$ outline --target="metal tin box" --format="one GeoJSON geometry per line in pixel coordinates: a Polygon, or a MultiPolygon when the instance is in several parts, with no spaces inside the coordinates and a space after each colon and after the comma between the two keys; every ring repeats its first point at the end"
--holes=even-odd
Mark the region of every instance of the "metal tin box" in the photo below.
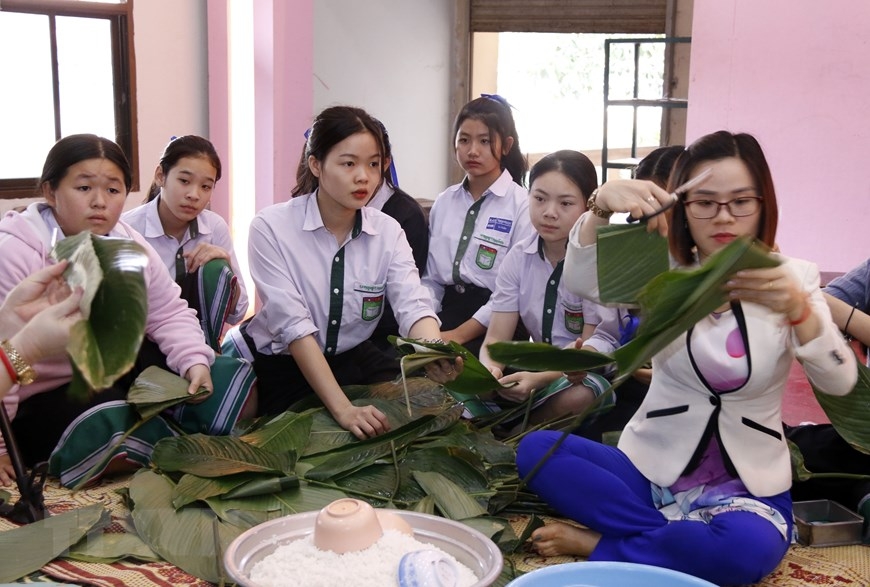
{"type": "Polygon", "coordinates": [[[798,535],[798,541],[803,545],[815,547],[836,546],[855,544],[861,544],[863,519],[854,512],[831,500],[798,501],[793,504],[793,508],[798,535]]]}

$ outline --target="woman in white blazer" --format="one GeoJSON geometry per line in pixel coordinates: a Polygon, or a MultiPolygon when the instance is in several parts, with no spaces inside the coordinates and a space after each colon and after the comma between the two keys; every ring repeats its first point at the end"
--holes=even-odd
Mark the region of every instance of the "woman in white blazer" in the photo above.
{"type": "MultiPolygon", "coordinates": [[[[819,287],[819,272],[814,264],[782,256],[779,267],[738,272],[727,284],[730,302],[703,319],[653,358],[653,378],[644,402],[623,431],[617,449],[571,435],[528,482],[530,487],[562,514],[586,526],[586,530],[560,523],[538,529],[532,539],[541,555],[580,554],[595,560],[622,561],[668,567],[723,585],[755,583],[776,568],[790,545],[792,527],[790,458],[781,423],[781,399],[793,358],[800,360],[811,382],[828,394],[845,395],[854,387],[857,375],[855,359],[833,322],[819,287]]],[[[677,266],[694,267],[738,237],[751,235],[772,248],[777,224],[777,203],[769,168],[758,142],[751,135],[721,131],[699,138],[679,157],[671,177],[671,189],[711,168],[708,178],[680,196],[669,219],[664,213],[649,219],[649,228],[668,235],[671,253],[677,266]]],[[[626,212],[636,217],[652,214],[671,203],[673,196],[648,181],[609,181],[590,198],[588,209],[572,230],[565,265],[566,285],[577,294],[597,300],[596,263],[596,228],[607,223],[612,212],[626,212]]],[[[543,431],[530,434],[518,445],[517,462],[521,478],[526,476],[561,436],[558,432],[543,431]]]]}

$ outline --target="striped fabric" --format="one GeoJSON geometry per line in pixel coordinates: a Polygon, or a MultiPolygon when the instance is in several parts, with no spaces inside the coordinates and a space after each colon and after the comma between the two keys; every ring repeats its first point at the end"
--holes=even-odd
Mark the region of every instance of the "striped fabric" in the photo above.
{"type": "Polygon", "coordinates": [[[135,408],[123,401],[106,402],[87,410],[68,426],[49,460],[49,473],[60,478],[61,484],[68,487],[74,486],[111,450],[112,456],[103,468],[96,472],[92,480],[99,478],[110,466],[113,461],[124,460],[133,465],[146,466],[149,462],[154,446],[161,438],[177,435],[176,429],[192,434],[226,435],[230,434],[256,381],[252,365],[246,361],[218,355],[211,369],[215,392],[200,404],[181,404],[165,411],[124,437],[124,433],[141,421],[135,408]]]}
{"type": "Polygon", "coordinates": [[[237,279],[228,262],[221,259],[214,259],[206,264],[196,272],[198,281],[197,287],[198,303],[197,308],[202,328],[207,342],[216,352],[220,352],[220,340],[223,328],[228,316],[235,307],[238,300],[239,292],[237,285],[237,279]]]}

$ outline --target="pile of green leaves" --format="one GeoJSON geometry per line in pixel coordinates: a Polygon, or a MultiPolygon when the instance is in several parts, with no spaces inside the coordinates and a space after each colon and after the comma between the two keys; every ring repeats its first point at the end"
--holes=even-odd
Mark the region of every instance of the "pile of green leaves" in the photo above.
{"type": "MultiPolygon", "coordinates": [[[[152,469],[140,471],[130,480],[128,496],[132,523],[129,534],[113,536],[111,545],[97,532],[64,556],[95,562],[108,562],[133,555],[143,560],[163,559],[202,579],[218,583],[226,577],[221,565],[223,550],[244,530],[276,517],[318,510],[342,496],[363,499],[375,506],[418,511],[462,521],[492,537],[506,553],[515,551],[541,523],[535,515],[522,536],[516,536],[504,514],[509,511],[549,512],[534,496],[520,490],[514,462],[514,446],[496,440],[491,433],[459,418],[462,409],[436,384],[424,378],[411,378],[407,383],[412,403],[412,414],[408,416],[401,383],[346,388],[356,405],[375,405],[389,416],[393,430],[379,437],[360,441],[337,424],[323,407],[296,406],[282,415],[249,423],[232,436],[216,437],[196,434],[163,439],[155,446],[152,469]]],[[[133,399],[144,416],[175,401],[178,385],[169,373],[151,370],[139,377],[133,399]],[[173,390],[161,397],[160,387],[173,390]]],[[[20,564],[14,569],[22,575],[39,568],[20,564]]],[[[60,551],[40,557],[39,566],[58,555],[60,551]]],[[[515,576],[509,566],[500,585],[515,576]]],[[[0,535],[14,541],[18,529],[0,535]]],[[[89,531],[101,529],[94,523],[89,531]]]]}

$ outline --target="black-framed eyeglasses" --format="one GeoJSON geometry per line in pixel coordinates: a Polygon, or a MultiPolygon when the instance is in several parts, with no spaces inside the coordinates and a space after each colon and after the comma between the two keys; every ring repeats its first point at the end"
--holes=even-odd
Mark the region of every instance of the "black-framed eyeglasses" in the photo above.
{"type": "Polygon", "coordinates": [[[753,215],[759,211],[762,198],[754,196],[743,196],[724,202],[719,202],[712,200],[694,200],[684,202],[689,214],[696,219],[711,219],[717,216],[722,206],[726,207],[731,215],[735,217],[744,217],[753,215]]]}

